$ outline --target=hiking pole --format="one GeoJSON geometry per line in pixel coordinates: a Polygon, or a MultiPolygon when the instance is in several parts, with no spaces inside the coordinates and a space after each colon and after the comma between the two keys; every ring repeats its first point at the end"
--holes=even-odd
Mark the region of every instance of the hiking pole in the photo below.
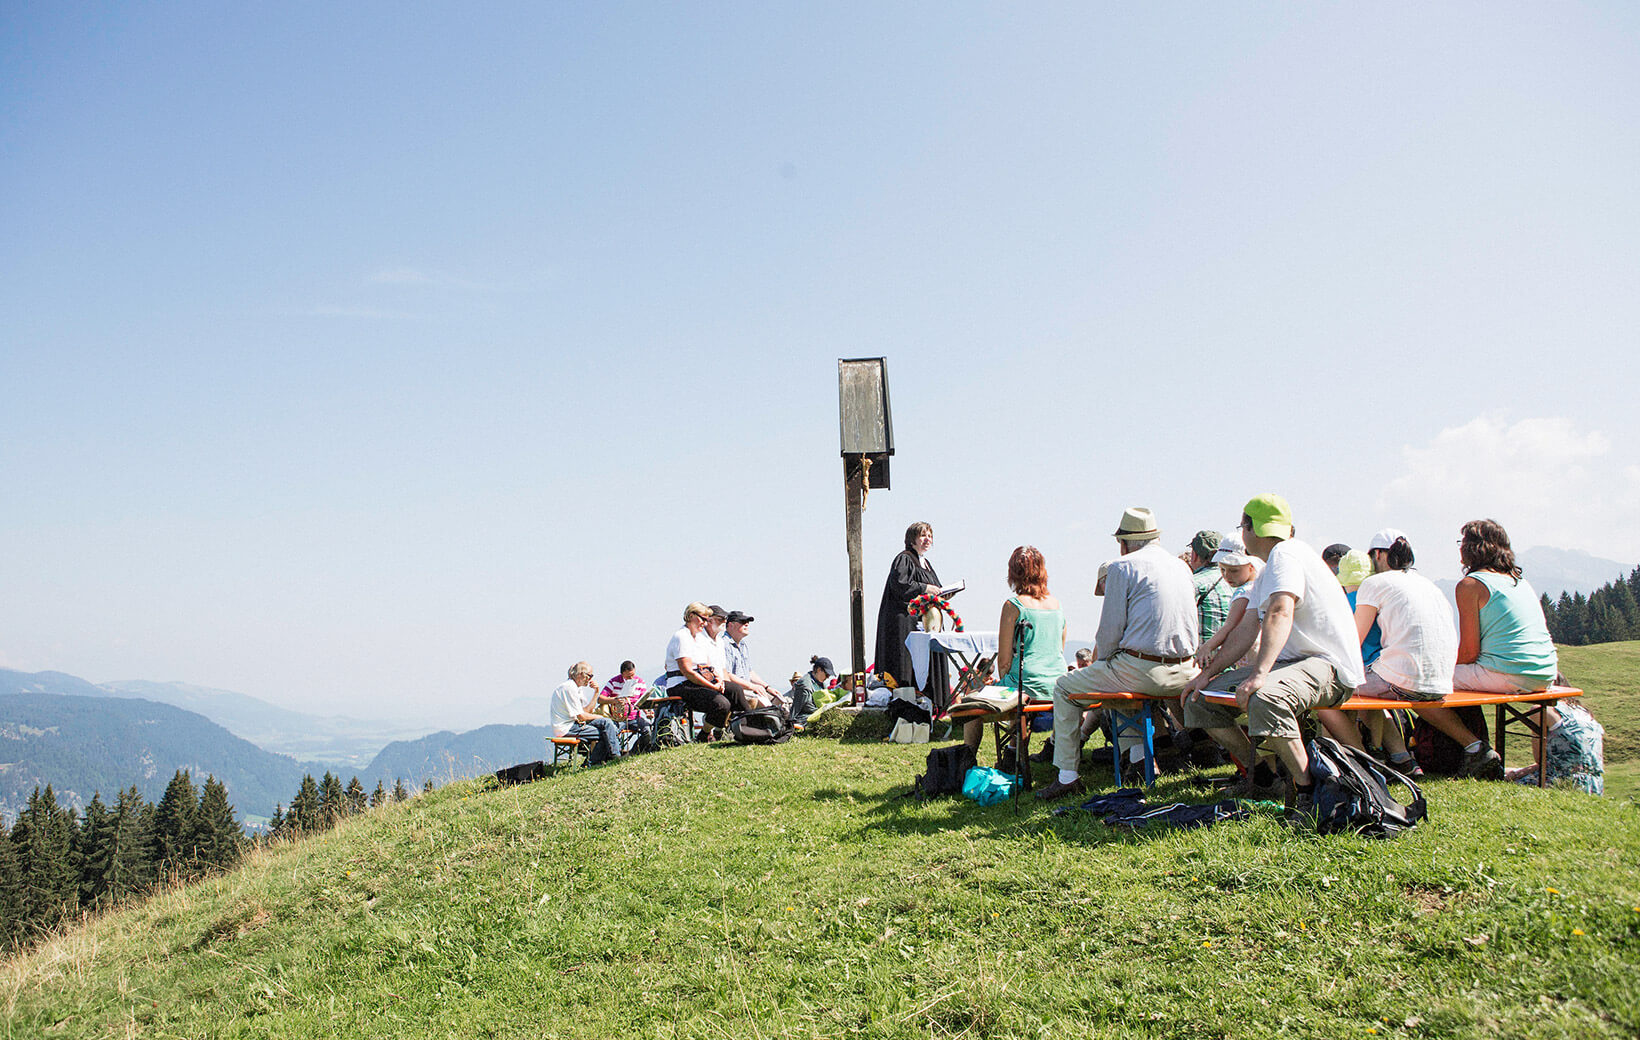
{"type": "Polygon", "coordinates": [[[1034,629],[1033,623],[1025,617],[1022,604],[1013,633],[1013,650],[1016,679],[1017,707],[1018,711],[1015,738],[1016,779],[1013,802],[1014,814],[1018,815],[1021,790],[1025,785],[1027,764],[1024,752],[1025,739],[1028,732],[1025,709],[1025,693],[1023,687],[1023,660],[1022,647],[1024,630],[1034,629]]]}

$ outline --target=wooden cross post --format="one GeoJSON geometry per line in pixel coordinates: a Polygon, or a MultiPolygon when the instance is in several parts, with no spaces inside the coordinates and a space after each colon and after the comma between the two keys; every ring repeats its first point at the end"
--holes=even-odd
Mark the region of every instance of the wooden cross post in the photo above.
{"type": "Polygon", "coordinates": [[[844,468],[845,526],[849,566],[851,653],[850,689],[862,678],[866,667],[862,525],[866,496],[871,488],[889,489],[889,458],[894,452],[885,358],[839,359],[840,434],[844,468]]]}

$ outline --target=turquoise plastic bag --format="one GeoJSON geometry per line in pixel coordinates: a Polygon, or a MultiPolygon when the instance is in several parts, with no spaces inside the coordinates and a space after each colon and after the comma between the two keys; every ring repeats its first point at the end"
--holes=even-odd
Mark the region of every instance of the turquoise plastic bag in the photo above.
{"type": "Polygon", "coordinates": [[[1019,780],[1016,776],[989,767],[973,767],[966,773],[963,788],[964,796],[982,806],[991,805],[1004,801],[1012,797],[1019,780]]]}

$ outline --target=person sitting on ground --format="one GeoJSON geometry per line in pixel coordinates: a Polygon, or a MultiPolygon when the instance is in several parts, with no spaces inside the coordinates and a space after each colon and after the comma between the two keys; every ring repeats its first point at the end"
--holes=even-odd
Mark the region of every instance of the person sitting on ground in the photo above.
{"type": "MultiPolygon", "coordinates": [[[[1154,515],[1148,508],[1134,507],[1125,512],[1114,535],[1123,555],[1108,566],[1104,602],[1094,645],[1101,658],[1093,665],[1059,676],[1054,689],[1054,763],[1059,772],[1056,780],[1036,796],[1047,801],[1082,791],[1080,731],[1085,704],[1071,700],[1072,695],[1105,692],[1129,692],[1176,698],[1198,671],[1193,660],[1198,643],[1198,622],[1189,567],[1161,547],[1154,515]]],[[[1128,751],[1144,754],[1139,738],[1124,734],[1122,743],[1128,751]]]]}
{"type": "Polygon", "coordinates": [[[1272,744],[1293,782],[1292,808],[1300,814],[1313,814],[1313,780],[1298,718],[1302,711],[1341,705],[1364,679],[1357,637],[1347,599],[1336,577],[1311,547],[1295,539],[1291,508],[1282,496],[1266,493],[1253,497],[1244,508],[1240,528],[1247,552],[1266,562],[1250,593],[1250,606],[1260,617],[1257,654],[1252,666],[1221,671],[1221,664],[1240,659],[1252,645],[1255,634],[1245,624],[1238,626],[1207,668],[1189,682],[1184,702],[1187,724],[1208,730],[1221,747],[1251,775],[1256,769],[1253,744],[1236,724],[1237,716],[1245,710],[1252,739],[1272,744]],[[1210,703],[1201,696],[1202,690],[1234,691],[1236,708],[1210,703]]]}
{"type": "MultiPolygon", "coordinates": [[[[1367,550],[1375,572],[1361,583],[1356,598],[1356,627],[1363,641],[1375,621],[1382,633],[1382,650],[1368,670],[1357,695],[1408,701],[1426,701],[1447,697],[1452,691],[1458,639],[1446,597],[1434,583],[1411,570],[1416,559],[1407,538],[1397,530],[1386,529],[1375,534],[1367,550]]],[[[1477,750],[1465,754],[1458,776],[1496,778],[1502,775],[1501,758],[1466,726],[1451,708],[1433,706],[1414,709],[1418,715],[1460,744],[1477,750]]],[[[1415,775],[1420,772],[1393,725],[1383,731],[1392,766],[1415,775]]]]}
{"type": "Polygon", "coordinates": [[[810,658],[811,667],[808,672],[794,677],[794,681],[789,694],[790,710],[794,729],[803,727],[820,706],[829,706],[833,701],[829,685],[836,672],[830,658],[816,655],[810,658]]]}
{"type": "Polygon", "coordinates": [[[1553,683],[1558,673],[1558,660],[1537,593],[1521,574],[1504,528],[1490,519],[1466,522],[1461,529],[1460,555],[1465,575],[1456,588],[1459,639],[1454,680],[1457,689],[1501,693],[1543,690],[1553,683]]]}
{"type": "Polygon", "coordinates": [[[1334,543],[1327,546],[1322,553],[1322,559],[1336,576],[1340,573],[1341,561],[1351,551],[1351,547],[1343,543],[1334,543]]]}
{"type": "MultiPolygon", "coordinates": [[[[1566,784],[1594,795],[1603,795],[1603,728],[1578,698],[1570,698],[1545,708],[1548,718],[1548,744],[1544,756],[1548,770],[1548,782],[1552,785],[1566,784]]],[[[1506,779],[1525,784],[1538,785],[1538,769],[1535,763],[1529,766],[1508,770],[1506,779]]]]}
{"type": "Polygon", "coordinates": [[[594,703],[597,693],[593,683],[593,668],[588,662],[580,661],[570,667],[567,680],[554,689],[549,700],[549,725],[554,737],[571,737],[594,744],[587,759],[593,766],[622,756],[621,726],[613,720],[594,711],[594,703]]]}
{"type": "Polygon", "coordinates": [[[636,704],[649,692],[646,683],[636,672],[635,662],[627,660],[622,662],[619,673],[608,680],[599,692],[599,702],[603,714],[618,722],[623,722],[633,717],[637,713],[636,704]]]}
{"type": "Polygon", "coordinates": [[[728,667],[726,680],[731,689],[739,690],[748,703],[758,706],[784,705],[785,697],[762,680],[750,666],[750,649],[747,643],[750,625],[756,619],[742,611],[732,610],[726,615],[723,645],[728,667]]]}
{"type": "MultiPolygon", "coordinates": [[[[1049,591],[1044,556],[1035,546],[1019,546],[1013,552],[1008,560],[1007,583],[1014,592],[1004,603],[999,620],[996,671],[999,685],[1012,692],[1023,692],[1028,701],[1050,701],[1056,681],[1064,674],[1065,618],[1059,602],[1049,591]]],[[[979,749],[985,724],[972,720],[964,725],[964,739],[970,748],[979,749]]],[[[1024,738],[1028,747],[1030,726],[1026,726],[1024,738]]]]}
{"type": "Polygon", "coordinates": [[[665,650],[665,679],[667,695],[680,697],[688,710],[705,716],[707,724],[697,731],[696,740],[704,742],[720,739],[731,712],[732,702],[711,663],[714,644],[704,631],[712,609],[701,602],[692,602],[684,610],[684,627],[673,634],[665,650]]]}

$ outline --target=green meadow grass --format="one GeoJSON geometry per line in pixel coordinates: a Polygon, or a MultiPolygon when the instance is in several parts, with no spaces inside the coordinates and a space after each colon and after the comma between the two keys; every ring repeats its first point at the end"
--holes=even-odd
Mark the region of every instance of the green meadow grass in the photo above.
{"type": "MultiPolygon", "coordinates": [[[[7,963],[0,989],[0,1034],[9,1037],[1054,1037],[1633,1037],[1640,1029],[1640,816],[1631,802],[1498,783],[1431,782],[1431,820],[1392,843],[1296,832],[1268,815],[1193,832],[1117,833],[1081,813],[898,798],[921,767],[926,748],[806,739],[778,747],[690,747],[498,791],[469,780],[350,821],[324,837],[260,852],[234,873],[106,915],[7,963]]],[[[1206,797],[1195,776],[1162,783],[1155,797],[1206,797]]]]}

